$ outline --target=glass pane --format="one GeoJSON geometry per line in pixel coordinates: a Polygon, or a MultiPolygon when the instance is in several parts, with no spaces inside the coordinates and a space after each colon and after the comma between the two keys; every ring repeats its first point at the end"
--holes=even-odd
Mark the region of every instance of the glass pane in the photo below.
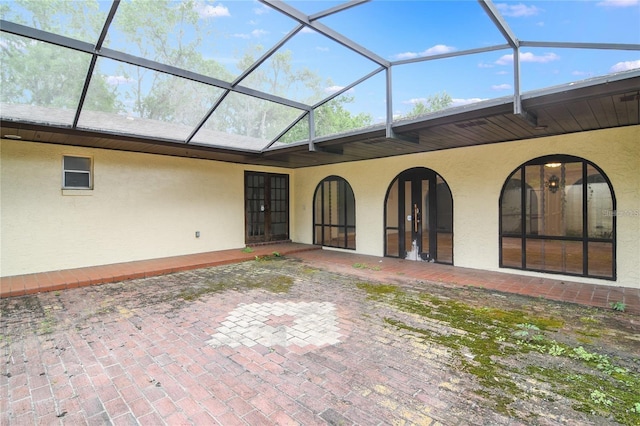
{"type": "Polygon", "coordinates": [[[436,185],[437,207],[437,230],[440,232],[453,232],[453,203],[451,191],[446,183],[440,176],[437,176],[436,185]]]}
{"type": "MultiPolygon", "coordinates": [[[[314,120],[316,126],[315,133],[317,137],[332,135],[362,129],[377,123],[383,123],[386,117],[386,83],[385,74],[381,72],[319,107],[315,111],[314,120]]],[[[334,86],[326,90],[327,94],[335,92],[343,88],[339,86],[334,86]]]]}
{"type": "Polygon", "coordinates": [[[528,195],[526,200],[527,214],[527,233],[536,235],[582,237],[582,163],[548,163],[543,165],[526,166],[526,188],[528,195]]]}
{"type": "Polygon", "coordinates": [[[0,37],[0,46],[2,46],[2,68],[0,86],[1,113],[3,119],[7,118],[56,125],[69,125],[73,123],[90,62],[91,56],[87,54],[1,32],[0,37]]]}
{"type": "Polygon", "coordinates": [[[613,243],[595,242],[589,242],[588,247],[588,274],[591,276],[603,277],[608,278],[613,278],[613,243]]]}
{"type": "Polygon", "coordinates": [[[420,206],[420,218],[421,244],[421,252],[428,254],[432,257],[434,257],[436,253],[431,253],[430,238],[430,210],[432,207],[430,204],[430,196],[429,194],[430,184],[429,180],[421,180],[421,194],[422,206],[420,206]]]}
{"type": "Polygon", "coordinates": [[[223,80],[232,81],[253,62],[252,57],[259,55],[279,41],[297,23],[266,6],[246,1],[236,1],[217,3],[151,1],[122,1],[110,29],[110,38],[104,46],[223,80]]]}
{"type": "Polygon", "coordinates": [[[1,18],[7,21],[30,26],[34,28],[88,42],[95,43],[101,31],[112,2],[82,1],[39,1],[2,1],[1,18]]]}
{"type": "Polygon", "coordinates": [[[318,245],[322,245],[323,243],[322,226],[315,226],[314,229],[314,244],[318,245]]]}
{"type": "Polygon", "coordinates": [[[389,228],[391,227],[396,228],[399,226],[398,217],[398,180],[393,182],[393,183],[389,191],[386,202],[386,227],[389,228]]]}
{"type": "Polygon", "coordinates": [[[564,210],[565,222],[563,226],[563,235],[571,237],[583,237],[583,195],[584,187],[582,179],[583,163],[566,163],[562,169],[565,185],[562,194],[564,198],[564,210]]]}
{"type": "Polygon", "coordinates": [[[344,182],[345,193],[346,213],[346,225],[350,227],[355,227],[356,223],[355,220],[355,199],[354,194],[350,185],[346,182],[344,182]]]}
{"type": "Polygon", "coordinates": [[[313,105],[335,92],[336,87],[345,87],[379,67],[373,62],[311,29],[303,29],[243,80],[240,85],[274,95],[313,105]]]}
{"type": "Polygon", "coordinates": [[[477,2],[459,1],[372,1],[320,19],[321,22],[326,24],[370,50],[374,51],[390,61],[409,59],[457,50],[461,50],[505,43],[504,39],[477,2]],[[463,31],[459,22],[464,22],[463,31]]]}
{"type": "Polygon", "coordinates": [[[543,271],[556,272],[579,274],[583,274],[583,242],[550,240],[541,240],[527,239],[526,244],[526,265],[528,269],[534,269],[543,271]]]}
{"type": "Polygon", "coordinates": [[[90,188],[90,176],[88,173],[70,172],[65,172],[65,187],[80,188],[90,188]]]}
{"type": "Polygon", "coordinates": [[[437,254],[436,258],[438,262],[443,263],[453,263],[453,234],[451,233],[437,232],[437,254]]]}
{"type": "Polygon", "coordinates": [[[536,235],[540,233],[542,222],[542,218],[544,210],[544,171],[543,166],[538,165],[534,166],[525,166],[525,213],[526,233],[530,235],[536,235]]]}
{"type": "Polygon", "coordinates": [[[407,217],[405,223],[405,246],[404,248],[405,252],[412,252],[413,236],[413,226],[415,218],[413,217],[412,194],[411,190],[412,186],[412,181],[404,181],[404,195],[405,203],[404,210],[407,217]]]}
{"type": "Polygon", "coordinates": [[[222,90],[189,80],[106,59],[100,58],[94,71],[79,122],[79,127],[129,134],[137,134],[164,139],[184,141],[204,117],[212,105],[221,96],[222,90]]]}
{"type": "Polygon", "coordinates": [[[513,77],[506,74],[497,74],[494,63],[500,55],[499,51],[487,53],[394,66],[392,73],[394,119],[413,118],[422,116],[449,108],[458,107],[513,94],[513,77]]]}
{"type": "Polygon", "coordinates": [[[355,249],[356,247],[356,237],[355,228],[347,228],[347,233],[348,231],[347,238],[347,248],[351,249],[355,249]]]}
{"type": "Polygon", "coordinates": [[[67,170],[90,171],[91,160],[88,158],[76,157],[64,156],[64,169],[67,170]]]}
{"type": "Polygon", "coordinates": [[[294,119],[300,115],[300,110],[265,100],[237,93],[230,93],[213,113],[202,128],[197,132],[192,141],[196,143],[213,146],[232,147],[242,149],[259,151],[287,127],[294,119]]]}
{"type": "Polygon", "coordinates": [[[603,176],[592,166],[587,165],[587,207],[588,229],[589,238],[600,238],[613,239],[613,203],[611,191],[603,176]]]}
{"type": "MultiPolygon", "coordinates": [[[[519,238],[514,238],[504,237],[501,239],[502,261],[502,266],[507,267],[522,268],[522,240],[519,238]]],[[[529,259],[527,259],[527,264],[529,268],[533,268],[529,264],[529,259]]],[[[534,264],[535,258],[530,261],[534,264]]]]}
{"type": "MultiPolygon", "coordinates": [[[[569,42],[640,43],[640,32],[629,29],[637,29],[640,18],[640,9],[637,2],[631,1],[530,1],[525,5],[519,2],[508,2],[496,3],[496,6],[511,28],[520,40],[527,40],[569,42]]],[[[599,59],[593,58],[590,62],[597,63],[599,59]]]]}
{"type": "MultiPolygon", "coordinates": [[[[567,84],[576,81],[605,75],[617,72],[640,68],[640,62],[637,55],[632,51],[581,49],[526,48],[520,53],[521,63],[521,91],[527,92],[548,87],[567,84]]],[[[513,59],[513,54],[505,54],[498,60],[507,75],[513,75],[512,69],[513,59]]]]}
{"type": "Polygon", "coordinates": [[[308,117],[304,117],[299,121],[276,142],[271,146],[274,148],[296,143],[308,143],[309,139],[309,121],[308,117]]]}
{"type": "Polygon", "coordinates": [[[519,168],[507,181],[504,188],[501,201],[501,218],[502,234],[520,234],[522,231],[522,214],[521,209],[522,183],[520,179],[521,173],[519,168]]]}
{"type": "Polygon", "coordinates": [[[322,182],[316,191],[314,201],[314,216],[315,224],[321,224],[322,222],[322,208],[323,210],[322,201],[323,199],[322,182]]]}
{"type": "Polygon", "coordinates": [[[390,256],[399,257],[399,240],[398,233],[397,229],[387,229],[386,234],[386,251],[385,255],[390,256]]]}

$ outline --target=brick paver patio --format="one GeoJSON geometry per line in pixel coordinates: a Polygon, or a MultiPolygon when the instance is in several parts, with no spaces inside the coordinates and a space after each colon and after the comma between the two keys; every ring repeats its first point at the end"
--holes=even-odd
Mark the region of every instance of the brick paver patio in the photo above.
{"type": "Polygon", "coordinates": [[[123,282],[110,282],[123,275],[116,266],[104,267],[105,276],[89,271],[78,272],[92,277],[90,283],[107,282],[101,285],[39,287],[42,292],[2,299],[0,399],[0,425],[45,424],[242,425],[389,424],[484,424],[511,425],[524,424],[519,420],[482,406],[467,384],[468,377],[443,365],[451,354],[437,346],[426,346],[386,327],[381,319],[388,314],[385,307],[368,301],[365,294],[354,287],[354,276],[364,280],[428,286],[430,282],[452,287],[475,286],[604,307],[612,300],[625,301],[629,315],[640,313],[637,290],[600,287],[550,280],[321,250],[299,244],[258,248],[254,253],[230,252],[218,256],[222,268],[201,268],[216,259],[174,259],[147,273],[135,269],[146,265],[123,265],[122,269],[145,277],[123,282]],[[294,265],[285,262],[237,262],[276,252],[303,261],[294,265]],[[247,281],[258,284],[247,288],[247,281]]]}

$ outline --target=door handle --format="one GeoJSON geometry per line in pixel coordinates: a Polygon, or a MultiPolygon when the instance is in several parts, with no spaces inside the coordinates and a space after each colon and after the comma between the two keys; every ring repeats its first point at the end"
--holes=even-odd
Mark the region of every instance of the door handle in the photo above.
{"type": "Polygon", "coordinates": [[[417,233],[419,232],[420,215],[420,211],[418,207],[417,203],[414,203],[414,207],[413,211],[414,217],[414,232],[417,233]]]}

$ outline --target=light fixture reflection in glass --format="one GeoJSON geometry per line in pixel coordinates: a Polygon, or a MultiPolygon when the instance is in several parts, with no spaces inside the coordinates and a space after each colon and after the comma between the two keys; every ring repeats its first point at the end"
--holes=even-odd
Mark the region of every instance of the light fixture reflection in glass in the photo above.
{"type": "Polygon", "coordinates": [[[559,188],[559,179],[556,175],[552,175],[549,179],[546,185],[551,193],[556,193],[559,188]]]}

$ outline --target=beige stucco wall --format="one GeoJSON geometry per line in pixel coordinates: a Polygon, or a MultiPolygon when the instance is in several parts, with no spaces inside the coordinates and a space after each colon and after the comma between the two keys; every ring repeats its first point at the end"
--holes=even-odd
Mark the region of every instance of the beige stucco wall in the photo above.
{"type": "Polygon", "coordinates": [[[0,276],[47,271],[244,247],[244,170],[267,171],[289,174],[287,170],[232,164],[221,162],[17,141],[1,140],[0,145],[0,276]],[[94,190],[61,190],[62,155],[89,156],[93,158],[94,190]],[[195,231],[200,231],[200,238],[195,237],[195,231]]]}
{"type": "MultiPolygon", "coordinates": [[[[241,165],[202,160],[5,140],[0,141],[0,276],[4,276],[244,247],[243,179],[245,170],[290,174],[290,237],[295,242],[312,243],[312,207],[314,190],[321,179],[334,174],[345,178],[352,186],[356,201],[357,253],[383,256],[384,198],[389,184],[401,171],[418,166],[433,169],[447,181],[453,194],[454,208],[454,265],[498,271],[498,201],[501,188],[509,174],[522,163],[541,155],[564,154],[580,156],[600,166],[612,182],[617,199],[617,210],[625,213],[617,218],[617,281],[574,278],[570,280],[640,288],[640,126],[449,150],[381,159],[291,170],[241,165]],[[94,189],[75,196],[61,190],[61,161],[64,154],[93,157],[94,163],[94,189]],[[195,239],[195,231],[200,231],[201,237],[195,239]]],[[[518,272],[529,275],[559,277],[531,272],[518,272]]]]}
{"type": "MultiPolygon", "coordinates": [[[[342,176],[351,184],[356,199],[357,253],[383,256],[383,215],[384,199],[388,186],[399,173],[407,169],[420,166],[432,169],[441,175],[448,183],[452,192],[454,207],[454,264],[458,266],[499,271],[498,221],[499,199],[501,188],[509,174],[524,162],[540,156],[552,154],[566,154],[582,157],[600,166],[611,180],[617,199],[617,210],[625,214],[617,217],[617,282],[570,277],[578,281],[640,288],[640,154],[640,126],[622,128],[512,142],[455,149],[374,160],[315,167],[294,171],[296,196],[293,210],[297,226],[292,234],[295,241],[312,243],[312,200],[315,187],[324,178],[330,175],[342,176]]],[[[531,275],[557,277],[559,275],[519,272],[531,275]]],[[[502,270],[506,272],[517,272],[513,270],[502,270]]]]}

